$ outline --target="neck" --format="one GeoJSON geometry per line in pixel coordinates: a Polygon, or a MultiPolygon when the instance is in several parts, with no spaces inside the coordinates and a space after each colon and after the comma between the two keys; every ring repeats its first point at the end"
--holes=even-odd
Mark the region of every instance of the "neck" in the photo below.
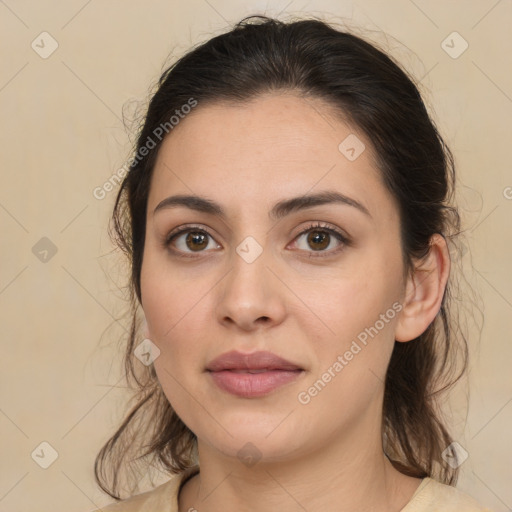
{"type": "Polygon", "coordinates": [[[361,429],[348,436],[338,436],[342,441],[328,443],[322,447],[316,446],[314,451],[301,453],[286,460],[272,461],[262,459],[253,466],[248,467],[239,460],[224,456],[206,444],[198,442],[198,450],[201,472],[185,484],[179,497],[179,511],[195,510],[202,512],[217,512],[228,508],[241,511],[263,512],[268,510],[322,512],[326,510],[348,511],[399,512],[407,503],[422,480],[401,474],[392,465],[383,452],[379,430],[370,436],[370,432],[361,429]]]}

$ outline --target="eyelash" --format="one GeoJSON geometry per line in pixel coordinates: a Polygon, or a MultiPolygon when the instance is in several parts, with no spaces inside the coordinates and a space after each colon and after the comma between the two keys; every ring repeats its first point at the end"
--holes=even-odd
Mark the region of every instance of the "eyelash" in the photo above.
{"type": "MultiPolygon", "coordinates": [[[[315,258],[329,257],[338,253],[346,246],[351,246],[351,240],[345,235],[336,229],[332,228],[327,225],[318,222],[310,225],[298,234],[296,236],[294,240],[311,231],[316,230],[322,232],[326,232],[335,237],[341,244],[339,247],[333,250],[325,251],[305,251],[311,253],[310,257],[315,258]]],[[[170,243],[183,234],[191,232],[196,232],[203,233],[214,239],[213,235],[206,228],[193,225],[187,225],[186,227],[176,232],[172,232],[166,236],[163,244],[165,248],[169,248],[170,243]]],[[[189,253],[174,249],[171,249],[174,253],[179,254],[180,257],[191,258],[198,257],[189,253]]],[[[205,251],[198,251],[198,254],[205,251]]]]}

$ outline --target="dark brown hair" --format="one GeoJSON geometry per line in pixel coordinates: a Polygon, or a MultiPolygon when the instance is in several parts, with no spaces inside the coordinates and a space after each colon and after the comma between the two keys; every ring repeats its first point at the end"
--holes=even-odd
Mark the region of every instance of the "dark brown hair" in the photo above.
{"type": "MultiPolygon", "coordinates": [[[[294,91],[304,96],[322,99],[339,115],[363,132],[372,143],[384,182],[395,199],[400,213],[402,248],[406,272],[413,270],[414,262],[428,254],[431,237],[438,232],[450,242],[459,232],[459,215],[451,202],[455,177],[453,157],[429,115],[414,80],[387,54],[355,34],[336,29],[318,18],[284,22],[262,16],[253,16],[244,19],[226,33],[214,37],[185,54],[163,73],[148,108],[137,141],[134,158],[117,196],[114,208],[112,237],[128,258],[131,270],[129,289],[132,319],[125,358],[126,375],[136,390],[135,403],[118,429],[103,447],[96,458],[95,475],[99,486],[114,498],[119,499],[120,473],[139,463],[146,469],[154,463],[169,473],[179,472],[196,462],[196,437],[173,411],[161,388],[153,367],[143,368],[134,359],[133,351],[140,338],[139,310],[141,297],[140,277],[145,238],[146,210],[152,172],[161,142],[154,132],[192,99],[199,105],[217,101],[244,102],[271,91],[294,91]],[[150,151],[141,151],[151,138],[156,146],[150,151]]],[[[386,374],[382,430],[384,452],[398,470],[407,475],[418,477],[432,476],[442,482],[455,485],[458,472],[444,461],[441,454],[452,441],[438,410],[437,396],[460,379],[467,365],[467,341],[461,333],[456,343],[449,309],[451,277],[438,315],[422,335],[407,343],[396,342],[386,374]],[[461,352],[462,369],[456,376],[457,360],[461,352]]]]}

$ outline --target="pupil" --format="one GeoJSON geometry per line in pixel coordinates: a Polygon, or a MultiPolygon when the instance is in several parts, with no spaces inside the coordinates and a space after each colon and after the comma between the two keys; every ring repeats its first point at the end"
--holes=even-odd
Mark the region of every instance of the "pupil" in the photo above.
{"type": "Polygon", "coordinates": [[[318,247],[314,248],[314,250],[318,250],[323,249],[329,244],[324,242],[329,238],[327,234],[322,232],[317,231],[315,232],[311,232],[308,238],[308,241],[313,243],[314,244],[319,244],[317,243],[323,244],[320,246],[322,247],[318,247]]]}
{"type": "Polygon", "coordinates": [[[192,250],[201,249],[207,246],[207,242],[205,234],[198,232],[190,232],[187,237],[186,241],[188,247],[192,250]]]}

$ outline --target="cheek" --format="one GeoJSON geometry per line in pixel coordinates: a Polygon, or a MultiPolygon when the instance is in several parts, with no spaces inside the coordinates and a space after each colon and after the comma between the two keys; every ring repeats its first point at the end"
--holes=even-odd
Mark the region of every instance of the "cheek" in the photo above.
{"type": "Polygon", "coordinates": [[[316,305],[320,317],[325,318],[325,322],[337,335],[345,337],[355,335],[357,330],[361,330],[374,323],[378,319],[380,314],[385,313],[400,296],[400,287],[393,269],[386,269],[374,262],[367,261],[351,268],[350,274],[344,275],[337,278],[329,279],[322,293],[310,291],[310,296],[316,305]]]}
{"type": "Polygon", "coordinates": [[[302,289],[303,294],[310,293],[312,308],[321,321],[312,314],[299,316],[302,330],[310,335],[313,347],[318,359],[320,371],[331,366],[339,355],[347,354],[347,358],[352,369],[349,373],[353,375],[358,372],[357,367],[362,367],[367,374],[369,367],[374,367],[377,374],[382,376],[394,345],[394,330],[401,305],[398,301],[400,294],[400,265],[393,263],[388,264],[386,258],[371,255],[348,267],[349,271],[325,281],[322,294],[318,288],[307,287],[302,289]]]}
{"type": "Polygon", "coordinates": [[[141,278],[142,305],[147,322],[150,340],[160,349],[160,355],[155,361],[155,370],[173,388],[173,380],[168,374],[178,377],[186,371],[198,371],[202,364],[201,344],[205,334],[211,326],[212,318],[207,292],[212,288],[207,278],[196,279],[163,261],[161,257],[150,254],[143,264],[141,278]]]}
{"type": "MultiPolygon", "coordinates": [[[[333,283],[329,291],[329,301],[323,301],[323,315],[329,328],[328,334],[315,334],[315,339],[311,338],[311,348],[316,358],[316,363],[310,378],[301,389],[302,394],[298,399],[300,404],[311,403],[303,410],[310,418],[317,414],[330,418],[335,425],[343,418],[361,416],[370,403],[382,389],[388,364],[394,345],[394,329],[400,304],[394,299],[398,296],[392,284],[379,272],[380,280],[373,279],[367,272],[364,279],[352,279],[333,283]]],[[[311,323],[308,327],[303,322],[302,329],[309,334],[315,333],[311,323]]]]}
{"type": "Polygon", "coordinates": [[[141,285],[142,305],[150,333],[157,341],[162,342],[184,321],[200,298],[202,285],[188,278],[174,265],[169,264],[166,258],[165,252],[160,253],[152,250],[147,250],[144,255],[144,259],[141,271],[141,285]]]}

